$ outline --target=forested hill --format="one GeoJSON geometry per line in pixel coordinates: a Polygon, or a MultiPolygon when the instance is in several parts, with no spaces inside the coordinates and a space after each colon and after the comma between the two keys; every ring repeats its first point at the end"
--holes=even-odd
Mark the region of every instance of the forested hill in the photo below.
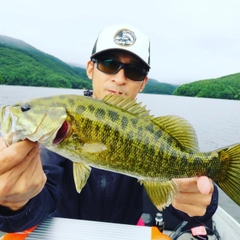
{"type": "Polygon", "coordinates": [[[20,40],[15,39],[0,35],[0,83],[4,84],[13,85],[38,86],[54,87],[71,88],[91,88],[91,82],[87,78],[84,68],[75,68],[52,56],[43,52],[20,40]]]}
{"type": "Polygon", "coordinates": [[[225,99],[240,100],[240,73],[237,73],[233,74],[213,79],[202,80],[182,85],[175,90],[173,94],[175,95],[184,96],[199,97],[216,98],[225,99]]]}
{"type": "MultiPolygon", "coordinates": [[[[20,40],[5,36],[0,35],[0,84],[14,85],[35,86],[57,87],[66,88],[91,89],[91,81],[87,78],[86,69],[79,67],[72,66],[51,55],[47,54],[20,40]]],[[[147,87],[144,91],[145,93],[166,94],[172,94],[176,87],[170,84],[162,83],[150,78],[147,87]]]]}
{"type": "Polygon", "coordinates": [[[154,79],[149,79],[148,82],[143,91],[143,93],[161,94],[172,95],[174,91],[177,87],[177,85],[174,85],[166,83],[161,83],[154,79]]]}

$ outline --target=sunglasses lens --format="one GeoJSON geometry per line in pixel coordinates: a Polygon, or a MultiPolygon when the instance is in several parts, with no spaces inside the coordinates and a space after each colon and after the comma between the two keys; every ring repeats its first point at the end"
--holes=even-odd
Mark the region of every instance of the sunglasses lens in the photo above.
{"type": "Polygon", "coordinates": [[[142,66],[134,64],[124,64],[116,60],[112,59],[98,59],[97,62],[97,68],[101,71],[108,74],[115,74],[122,68],[124,68],[124,70],[126,77],[132,80],[137,81],[142,81],[147,76],[148,72],[148,70],[142,66]]]}
{"type": "Polygon", "coordinates": [[[113,59],[107,59],[103,60],[98,60],[98,69],[103,72],[108,74],[112,74],[116,73],[116,72],[121,65],[122,64],[118,62],[113,59]]]}
{"type": "Polygon", "coordinates": [[[127,65],[125,69],[125,74],[128,78],[133,80],[136,81],[140,81],[145,80],[143,79],[147,76],[148,72],[146,69],[146,68],[140,66],[134,65],[127,65]]]}

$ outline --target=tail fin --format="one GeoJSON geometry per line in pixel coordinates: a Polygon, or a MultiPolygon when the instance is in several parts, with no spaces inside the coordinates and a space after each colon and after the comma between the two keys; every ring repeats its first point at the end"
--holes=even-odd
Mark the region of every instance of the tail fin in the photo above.
{"type": "Polygon", "coordinates": [[[219,181],[215,181],[220,188],[235,202],[240,206],[240,144],[239,144],[232,146],[225,150],[220,151],[221,158],[224,170],[226,168],[226,172],[219,181]],[[225,157],[229,158],[228,162],[224,160],[225,157]]]}

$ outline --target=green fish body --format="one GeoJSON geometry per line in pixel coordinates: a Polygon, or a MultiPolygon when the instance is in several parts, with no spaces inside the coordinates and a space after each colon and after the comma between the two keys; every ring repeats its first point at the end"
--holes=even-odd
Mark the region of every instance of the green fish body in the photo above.
{"type": "Polygon", "coordinates": [[[134,100],[114,95],[107,96],[102,100],[76,95],[61,95],[51,97],[35,99],[10,106],[1,107],[0,115],[1,132],[7,144],[26,139],[39,142],[49,149],[69,159],[74,162],[74,177],[77,191],[80,192],[86,183],[92,167],[113,171],[137,178],[145,187],[153,203],[160,209],[170,204],[178,191],[177,185],[170,179],[199,176],[209,176],[240,206],[240,144],[209,152],[199,152],[195,131],[187,121],[177,116],[170,116],[152,117],[147,110],[134,100]]]}

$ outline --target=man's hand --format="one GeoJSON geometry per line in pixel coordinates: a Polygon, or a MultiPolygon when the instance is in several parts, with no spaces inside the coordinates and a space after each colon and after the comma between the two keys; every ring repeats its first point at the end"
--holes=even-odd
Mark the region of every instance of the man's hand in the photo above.
{"type": "Polygon", "coordinates": [[[191,178],[173,179],[173,180],[179,187],[179,193],[176,197],[172,203],[173,207],[186,213],[191,217],[196,216],[202,216],[206,213],[206,209],[209,204],[211,203],[212,195],[214,188],[212,181],[212,180],[205,176],[200,176],[202,177],[191,178]]]}
{"type": "Polygon", "coordinates": [[[0,201],[0,205],[10,208],[12,210],[17,210],[23,207],[28,201],[39,193],[43,188],[46,182],[46,176],[43,171],[40,156],[39,144],[31,142],[27,140],[19,142],[7,147],[2,137],[0,139],[0,201]]]}

